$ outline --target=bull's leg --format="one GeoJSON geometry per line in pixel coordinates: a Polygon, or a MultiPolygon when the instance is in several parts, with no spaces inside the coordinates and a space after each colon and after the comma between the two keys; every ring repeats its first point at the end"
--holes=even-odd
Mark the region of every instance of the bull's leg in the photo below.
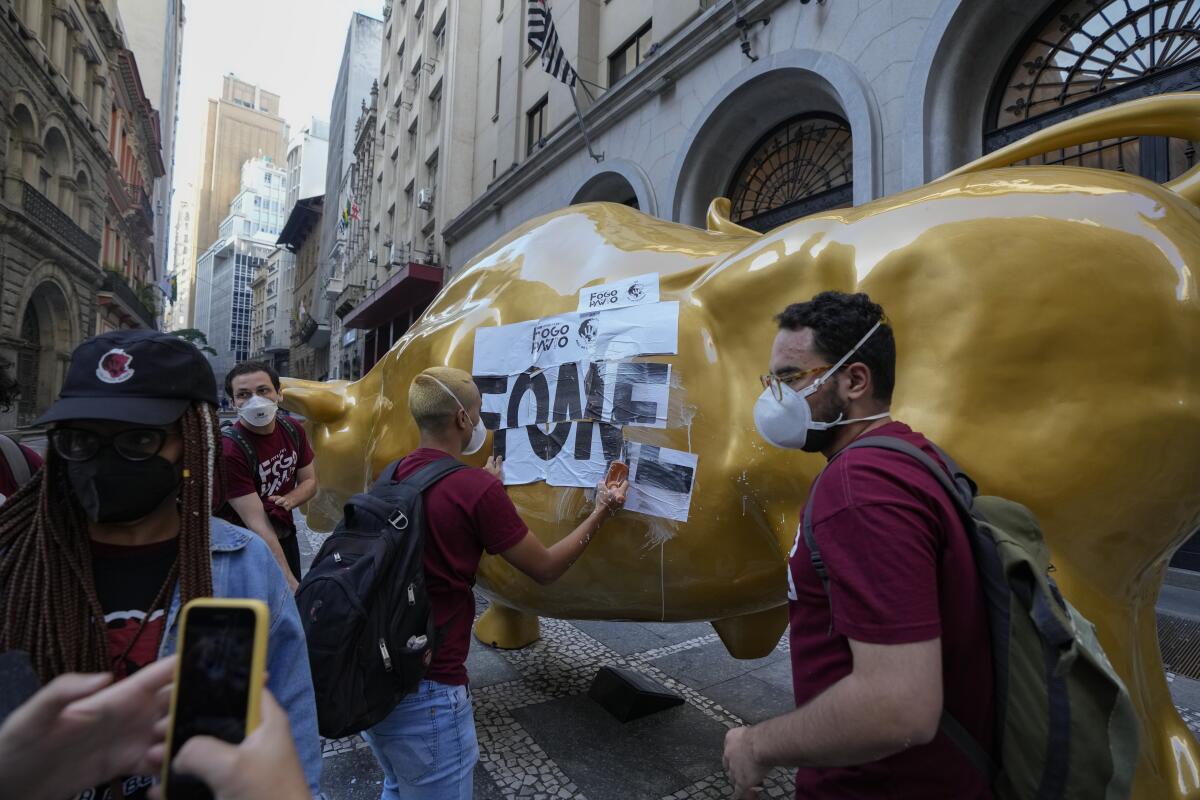
{"type": "Polygon", "coordinates": [[[539,622],[538,617],[504,606],[492,601],[475,625],[474,632],[477,639],[485,644],[502,649],[519,649],[527,646],[540,639],[539,622]]]}
{"type": "Polygon", "coordinates": [[[753,659],[765,657],[774,650],[788,624],[788,610],[786,604],[760,612],[736,617],[714,620],[712,624],[731,656],[740,659],[753,659]]]}
{"type": "Polygon", "coordinates": [[[1175,710],[1165,678],[1157,635],[1155,603],[1163,576],[1163,567],[1147,570],[1134,586],[1122,585],[1118,588],[1075,580],[1076,571],[1063,564],[1055,576],[1068,599],[1096,625],[1109,660],[1126,684],[1139,719],[1139,753],[1132,798],[1136,800],[1200,800],[1200,747],[1175,710]]]}
{"type": "Polygon", "coordinates": [[[1176,711],[1164,674],[1157,633],[1154,603],[1152,598],[1138,609],[1132,668],[1132,676],[1118,667],[1126,681],[1141,719],[1141,754],[1133,796],[1139,800],[1154,798],[1169,798],[1173,800],[1200,800],[1200,745],[1176,711]]]}

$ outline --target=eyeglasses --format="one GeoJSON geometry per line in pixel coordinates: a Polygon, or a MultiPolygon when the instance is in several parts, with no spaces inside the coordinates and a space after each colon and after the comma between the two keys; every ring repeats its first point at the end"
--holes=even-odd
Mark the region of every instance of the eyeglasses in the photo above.
{"type": "Polygon", "coordinates": [[[831,369],[829,365],[806,369],[787,369],[777,373],[769,373],[760,376],[760,381],[764,389],[770,389],[776,401],[783,401],[783,385],[791,384],[810,375],[822,373],[831,369]]]}
{"type": "Polygon", "coordinates": [[[132,428],[121,431],[110,437],[86,429],[62,427],[48,431],[49,442],[57,455],[67,461],[82,462],[94,458],[102,446],[111,447],[122,457],[130,461],[145,461],[158,454],[166,441],[167,431],[160,428],[132,428]]]}

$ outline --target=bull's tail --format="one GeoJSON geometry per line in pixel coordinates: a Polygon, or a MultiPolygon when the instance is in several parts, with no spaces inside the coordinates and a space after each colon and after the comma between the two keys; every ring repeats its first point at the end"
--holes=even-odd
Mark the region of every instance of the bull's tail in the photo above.
{"type": "Polygon", "coordinates": [[[731,201],[727,198],[719,197],[712,200],[708,209],[706,221],[708,231],[736,235],[746,235],[756,237],[761,236],[758,232],[740,225],[731,220],[731,201]]]}
{"type": "MultiPolygon", "coordinates": [[[[1021,140],[950,172],[947,177],[962,175],[1005,166],[1044,153],[1100,140],[1134,136],[1167,136],[1193,140],[1200,140],[1200,93],[1172,93],[1120,104],[1085,114],[1039,131],[1021,140]]],[[[1200,206],[1200,163],[1164,186],[1200,206]]]]}

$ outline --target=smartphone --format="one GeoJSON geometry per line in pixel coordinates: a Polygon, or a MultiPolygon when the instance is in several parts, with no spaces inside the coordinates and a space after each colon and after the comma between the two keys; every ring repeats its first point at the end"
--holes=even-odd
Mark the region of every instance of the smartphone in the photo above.
{"type": "Polygon", "coordinates": [[[206,735],[237,744],[258,726],[266,656],[269,616],[267,606],[259,600],[202,598],[191,601],[183,608],[179,625],[178,658],[172,695],[163,778],[164,796],[170,800],[211,800],[213,794],[201,780],[175,773],[169,766],[179,751],[191,736],[206,735]]]}
{"type": "Polygon", "coordinates": [[[614,460],[610,465],[605,478],[606,485],[615,485],[627,479],[629,471],[628,465],[621,461],[614,460]]]}

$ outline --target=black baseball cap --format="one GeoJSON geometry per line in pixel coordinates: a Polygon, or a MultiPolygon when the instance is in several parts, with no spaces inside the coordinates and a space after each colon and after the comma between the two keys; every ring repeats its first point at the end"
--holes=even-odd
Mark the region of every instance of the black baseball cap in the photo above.
{"type": "Polygon", "coordinates": [[[151,330],[120,330],[88,338],[73,351],[60,397],[35,424],[81,419],[145,423],[149,425],[166,425],[179,419],[195,400],[217,405],[216,381],[211,367],[199,349],[189,342],[173,335],[151,330]]]}

